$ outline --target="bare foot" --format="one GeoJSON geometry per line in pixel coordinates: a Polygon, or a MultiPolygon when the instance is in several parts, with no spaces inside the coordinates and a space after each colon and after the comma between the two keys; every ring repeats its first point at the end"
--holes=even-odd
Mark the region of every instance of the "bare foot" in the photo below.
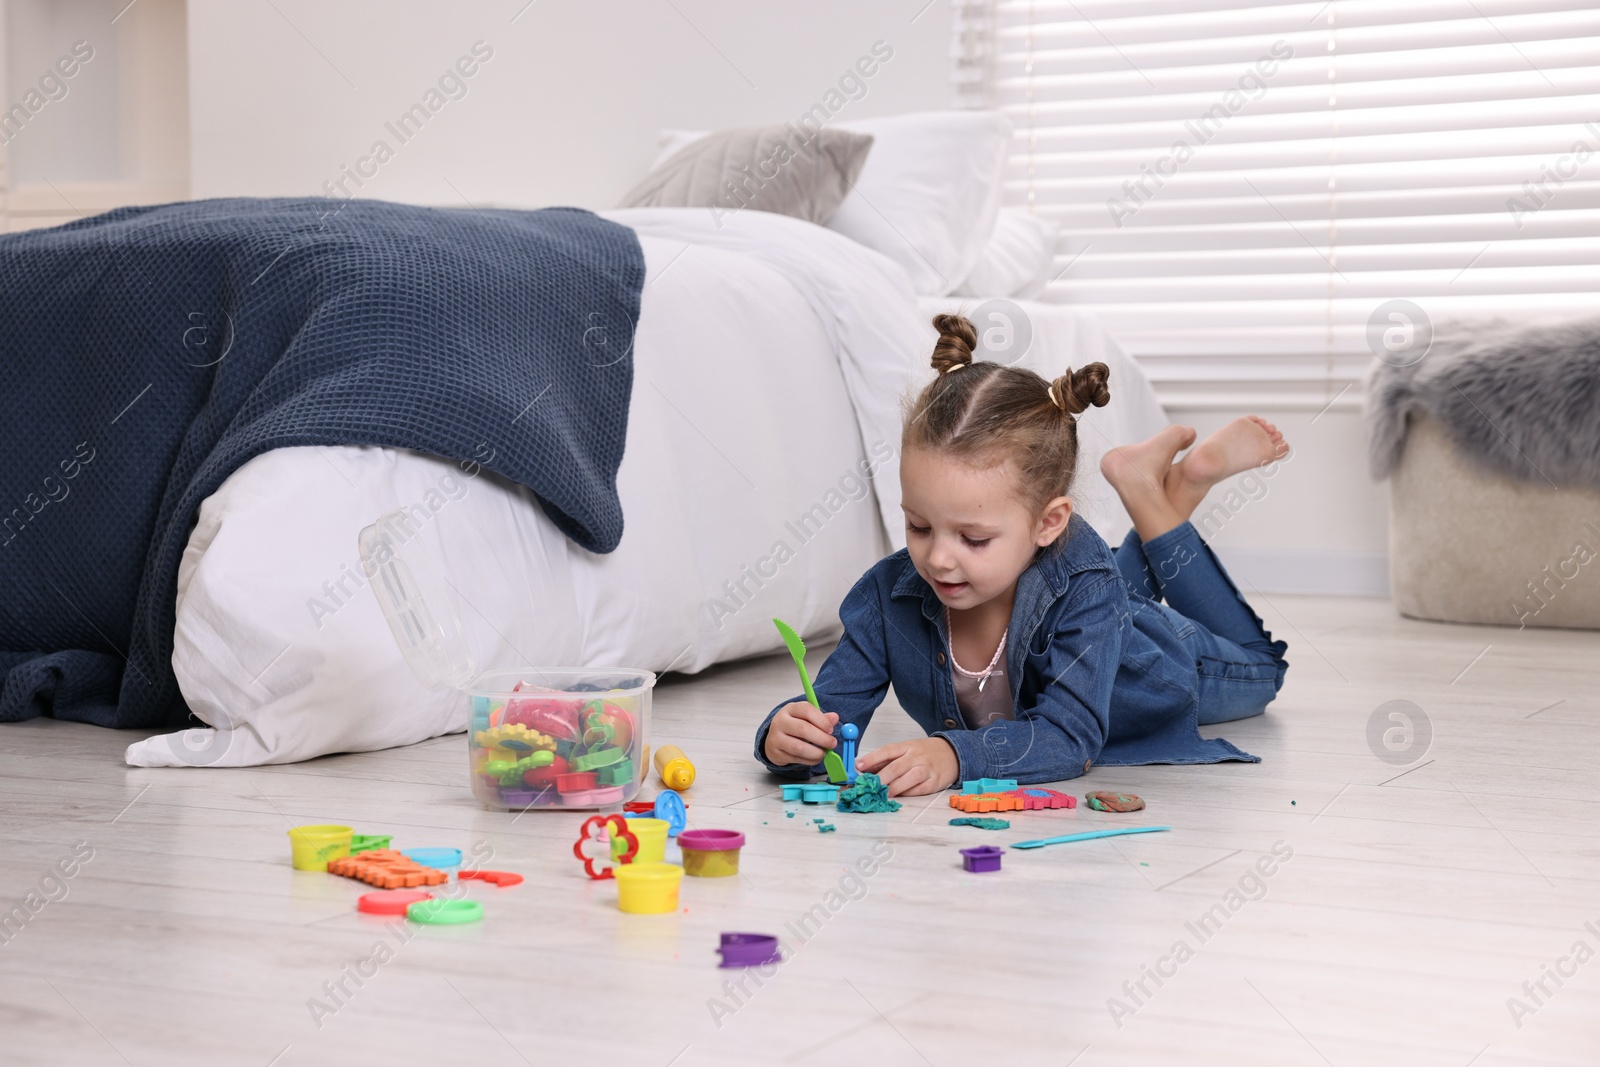
{"type": "Polygon", "coordinates": [[[1165,474],[1164,489],[1173,508],[1186,518],[1191,515],[1210,489],[1219,482],[1236,474],[1265,465],[1288,454],[1289,447],[1277,427],[1258,416],[1245,416],[1233,420],[1198,444],[1165,474]]]}
{"type": "Polygon", "coordinates": [[[1101,458],[1101,470],[1107,481],[1116,491],[1128,512],[1141,539],[1148,540],[1176,526],[1184,517],[1175,513],[1165,484],[1176,454],[1194,443],[1197,433],[1192,427],[1173,425],[1165,428],[1152,437],[1138,444],[1114,447],[1101,458]]]}

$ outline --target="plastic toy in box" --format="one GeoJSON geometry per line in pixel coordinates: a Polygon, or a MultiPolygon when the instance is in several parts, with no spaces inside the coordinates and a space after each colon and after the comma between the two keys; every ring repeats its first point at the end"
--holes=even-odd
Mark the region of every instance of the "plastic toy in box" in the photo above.
{"type": "Polygon", "coordinates": [[[654,673],[632,668],[578,668],[540,667],[482,672],[455,607],[450,584],[442,580],[419,541],[417,525],[402,511],[394,511],[360,532],[358,543],[362,565],[400,651],[419,683],[432,690],[454,689],[468,699],[468,738],[472,791],[484,804],[495,808],[595,808],[621,804],[637,794],[642,778],[654,673]]]}
{"type": "Polygon", "coordinates": [[[480,677],[470,688],[469,756],[474,794],[487,805],[508,808],[598,808],[619,805],[637,795],[644,773],[642,754],[646,739],[653,674],[642,671],[587,669],[533,669],[521,672],[497,672],[480,677]]]}

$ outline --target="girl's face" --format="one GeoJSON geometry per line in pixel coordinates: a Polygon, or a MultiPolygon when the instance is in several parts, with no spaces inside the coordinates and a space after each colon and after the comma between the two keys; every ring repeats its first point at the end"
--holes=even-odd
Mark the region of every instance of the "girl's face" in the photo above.
{"type": "Polygon", "coordinates": [[[941,601],[953,610],[971,609],[1010,592],[1040,546],[1050,544],[1065,529],[1072,508],[1065,496],[1048,501],[1041,514],[1032,514],[1019,498],[1016,469],[1010,462],[979,469],[931,449],[913,448],[902,454],[900,472],[908,551],[916,570],[933,588],[941,601]]]}

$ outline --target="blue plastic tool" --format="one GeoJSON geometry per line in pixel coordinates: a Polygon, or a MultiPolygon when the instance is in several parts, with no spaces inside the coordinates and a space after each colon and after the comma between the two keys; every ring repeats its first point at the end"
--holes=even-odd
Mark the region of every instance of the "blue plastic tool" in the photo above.
{"type": "Polygon", "coordinates": [[[1051,845],[1124,835],[1171,830],[1170,826],[1145,826],[1092,831],[1013,843],[1010,847],[1020,849],[1031,849],[1051,845]]]}
{"type": "Polygon", "coordinates": [[[685,828],[687,822],[686,809],[680,794],[672,790],[663,790],[655,799],[654,817],[667,822],[669,826],[668,833],[669,838],[675,838],[680,831],[685,828]]]}
{"type": "Polygon", "coordinates": [[[852,723],[846,723],[840,729],[842,741],[842,756],[847,784],[853,785],[857,777],[857,771],[855,766],[857,743],[860,736],[860,728],[852,723]]]}
{"type": "Polygon", "coordinates": [[[461,849],[443,847],[419,848],[403,850],[402,854],[420,865],[437,869],[447,869],[460,866],[462,859],[461,849]]]}

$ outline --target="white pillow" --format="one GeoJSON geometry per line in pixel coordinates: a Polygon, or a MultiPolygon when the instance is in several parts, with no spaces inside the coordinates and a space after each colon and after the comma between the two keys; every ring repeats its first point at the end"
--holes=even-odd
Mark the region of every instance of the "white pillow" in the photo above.
{"type": "Polygon", "coordinates": [[[1051,279],[1060,226],[1057,222],[1040,218],[1021,208],[1002,208],[999,212],[994,231],[986,245],[976,267],[957,290],[957,295],[979,297],[1010,297],[1034,299],[1041,295],[1051,279]]]}
{"type": "MultiPolygon", "coordinates": [[[[997,111],[946,111],[837,123],[839,129],[871,134],[875,139],[855,188],[826,225],[902,265],[919,295],[950,295],[976,268],[995,227],[1002,197],[1001,180],[1011,132],[1010,121],[997,111]]],[[[652,170],[684,146],[706,135],[706,131],[670,129],[661,131],[652,170]]]]}
{"type": "Polygon", "coordinates": [[[875,140],[855,189],[826,226],[888,256],[905,267],[919,296],[952,294],[976,266],[993,231],[1002,198],[1001,179],[1011,135],[1010,121],[997,111],[947,111],[839,123],[840,128],[873,135],[875,140]]]}

